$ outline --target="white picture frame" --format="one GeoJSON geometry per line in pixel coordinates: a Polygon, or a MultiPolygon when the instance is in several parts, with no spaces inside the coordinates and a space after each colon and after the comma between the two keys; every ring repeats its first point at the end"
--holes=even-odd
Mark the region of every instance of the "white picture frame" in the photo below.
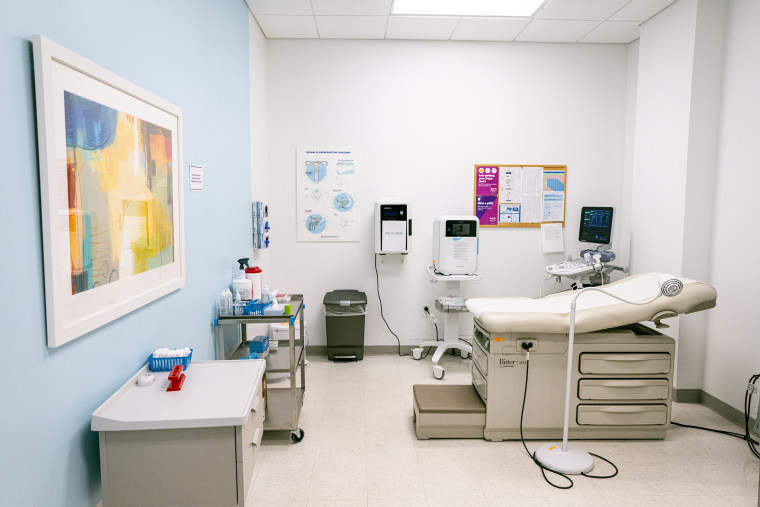
{"type": "Polygon", "coordinates": [[[47,347],[58,347],[184,286],[185,266],[183,207],[182,118],[181,109],[38,34],[33,39],[38,138],[47,335],[47,347]]]}

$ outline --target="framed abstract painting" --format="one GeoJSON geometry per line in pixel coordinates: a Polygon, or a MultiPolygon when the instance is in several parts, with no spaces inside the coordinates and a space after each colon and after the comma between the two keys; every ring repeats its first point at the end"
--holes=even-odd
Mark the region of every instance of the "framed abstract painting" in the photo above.
{"type": "Polygon", "coordinates": [[[182,177],[182,114],[179,108],[41,36],[34,36],[33,40],[38,136],[48,347],[57,347],[182,287],[185,282],[182,177]]]}

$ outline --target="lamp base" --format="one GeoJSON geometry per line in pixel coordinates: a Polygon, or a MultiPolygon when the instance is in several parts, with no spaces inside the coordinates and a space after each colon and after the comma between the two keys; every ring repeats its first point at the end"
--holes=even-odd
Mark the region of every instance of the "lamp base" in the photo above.
{"type": "Polygon", "coordinates": [[[557,472],[565,474],[574,475],[585,473],[591,471],[594,466],[593,458],[588,452],[572,444],[567,444],[567,451],[562,451],[562,443],[548,443],[540,446],[535,452],[535,459],[545,468],[557,472]]]}

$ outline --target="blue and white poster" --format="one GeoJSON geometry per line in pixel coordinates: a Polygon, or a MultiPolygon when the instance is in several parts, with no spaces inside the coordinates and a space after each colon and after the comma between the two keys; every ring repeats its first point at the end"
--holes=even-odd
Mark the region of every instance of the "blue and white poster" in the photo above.
{"type": "Polygon", "coordinates": [[[360,241],[357,201],[358,181],[358,149],[352,148],[299,147],[297,151],[297,235],[298,241],[360,241]]]}

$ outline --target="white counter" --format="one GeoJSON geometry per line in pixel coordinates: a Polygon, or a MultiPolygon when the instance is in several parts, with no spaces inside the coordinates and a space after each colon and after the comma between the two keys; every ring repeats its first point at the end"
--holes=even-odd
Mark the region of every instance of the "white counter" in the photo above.
{"type": "Polygon", "coordinates": [[[251,379],[261,379],[266,366],[265,360],[231,360],[227,361],[193,361],[183,373],[187,376],[180,391],[167,392],[169,372],[153,372],[157,379],[152,385],[144,387],[137,386],[137,378],[148,371],[147,364],[100,406],[92,415],[91,426],[92,431],[115,431],[234,426],[242,426],[249,416],[258,384],[251,379]]]}

